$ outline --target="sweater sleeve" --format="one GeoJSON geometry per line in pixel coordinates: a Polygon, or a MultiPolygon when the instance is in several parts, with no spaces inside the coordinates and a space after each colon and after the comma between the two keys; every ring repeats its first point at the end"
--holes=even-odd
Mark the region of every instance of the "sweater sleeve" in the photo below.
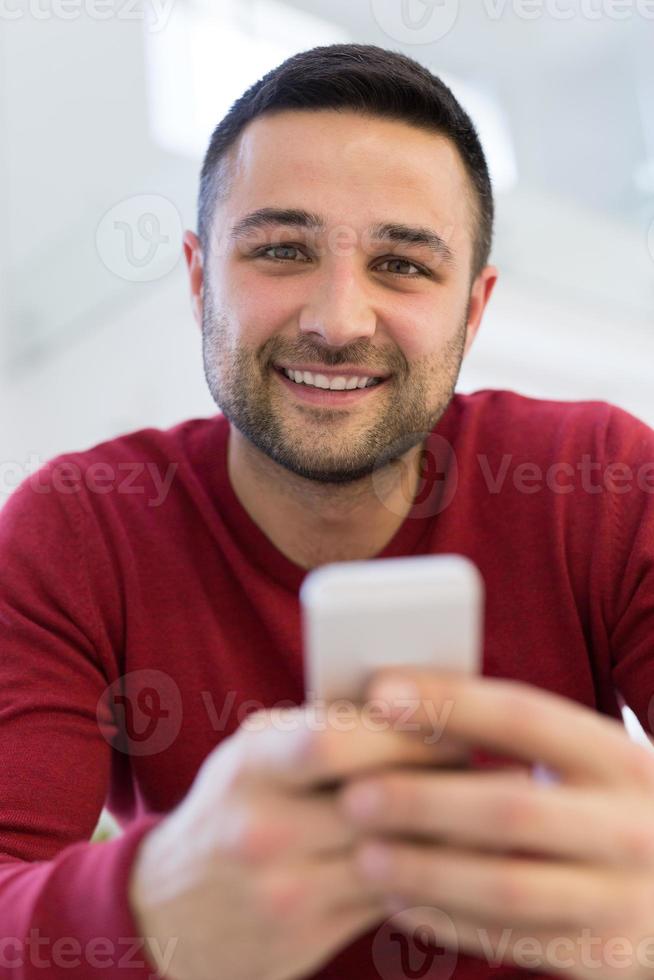
{"type": "Polygon", "coordinates": [[[143,836],[164,817],[161,813],[139,816],[118,838],[104,843],[89,842],[107,795],[112,750],[99,722],[98,703],[110,680],[108,663],[98,653],[96,615],[88,583],[82,507],[61,481],[62,471],[54,466],[59,457],[19,484],[0,512],[0,980],[29,980],[46,975],[51,980],[89,980],[119,976],[123,980],[160,976],[147,956],[127,899],[130,870],[143,836]]]}
{"type": "Polygon", "coordinates": [[[634,712],[648,735],[654,734],[654,431],[643,422],[623,410],[613,407],[606,442],[605,484],[612,513],[613,540],[607,542],[607,569],[609,577],[606,588],[610,601],[607,606],[607,624],[614,686],[626,703],[634,712]]]}

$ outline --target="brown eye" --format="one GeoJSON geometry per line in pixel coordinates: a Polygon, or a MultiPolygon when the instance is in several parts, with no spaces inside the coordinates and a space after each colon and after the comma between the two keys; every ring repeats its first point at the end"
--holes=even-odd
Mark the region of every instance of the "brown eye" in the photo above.
{"type": "Polygon", "coordinates": [[[268,247],[260,254],[278,261],[297,261],[298,257],[302,261],[309,261],[300,251],[297,247],[289,245],[277,245],[268,247]]]}
{"type": "Polygon", "coordinates": [[[378,268],[382,271],[386,271],[403,276],[410,277],[420,276],[426,274],[419,267],[407,260],[401,259],[386,259],[378,268]],[[408,271],[412,269],[416,271],[412,273],[408,271]],[[389,266],[385,270],[383,266],[389,266]]]}

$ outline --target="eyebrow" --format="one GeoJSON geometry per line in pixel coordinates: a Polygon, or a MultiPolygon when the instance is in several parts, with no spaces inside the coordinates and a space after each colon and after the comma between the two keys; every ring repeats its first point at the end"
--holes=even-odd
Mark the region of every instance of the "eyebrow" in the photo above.
{"type": "Polygon", "coordinates": [[[237,221],[233,227],[230,236],[235,241],[251,231],[281,225],[292,227],[300,227],[316,231],[325,231],[325,224],[320,216],[301,209],[287,209],[267,207],[254,211],[237,221]]]}
{"type": "Polygon", "coordinates": [[[454,254],[443,238],[434,231],[426,227],[392,223],[386,223],[374,226],[372,233],[373,238],[377,240],[388,241],[406,246],[414,246],[425,247],[441,258],[445,264],[454,264],[454,254]]]}
{"type": "MultiPolygon", "coordinates": [[[[302,228],[317,232],[324,232],[327,224],[320,215],[300,209],[290,209],[266,207],[252,212],[237,221],[230,232],[231,240],[238,240],[251,231],[282,225],[288,227],[302,228]]],[[[455,260],[454,254],[443,238],[431,229],[423,226],[413,226],[401,223],[379,223],[370,229],[372,238],[379,242],[387,241],[406,246],[426,247],[447,264],[452,265],[455,260]]]]}

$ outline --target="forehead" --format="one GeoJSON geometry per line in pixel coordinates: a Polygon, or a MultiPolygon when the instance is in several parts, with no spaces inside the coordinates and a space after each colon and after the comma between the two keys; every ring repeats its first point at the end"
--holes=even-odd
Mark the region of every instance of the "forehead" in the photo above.
{"type": "Polygon", "coordinates": [[[259,117],[247,126],[228,156],[229,191],[220,208],[223,218],[237,218],[251,209],[274,206],[303,208],[324,214],[331,224],[349,224],[361,231],[370,223],[385,220],[430,225],[439,230],[457,253],[469,255],[474,224],[473,194],[470,181],[455,145],[441,134],[424,130],[401,121],[333,110],[289,111],[259,117]]]}

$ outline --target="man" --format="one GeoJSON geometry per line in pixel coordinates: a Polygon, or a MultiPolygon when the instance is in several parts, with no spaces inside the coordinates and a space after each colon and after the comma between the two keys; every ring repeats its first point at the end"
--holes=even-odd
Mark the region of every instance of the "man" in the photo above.
{"type": "Polygon", "coordinates": [[[0,517],[0,627],[3,709],[0,905],[4,933],[0,977],[72,977],[165,975],[176,980],[520,975],[524,970],[578,977],[654,976],[654,758],[628,739],[620,722],[620,696],[649,724],[654,610],[653,432],[633,416],[604,402],[560,403],[499,391],[453,394],[461,363],[473,341],[498,276],[489,262],[494,206],[484,155],[471,122],[444,84],[411,60],[370,46],[317,48],[289,60],[244,94],[213,134],[202,171],[198,233],[184,236],[194,315],[202,330],[205,374],[221,414],[165,430],[145,429],[51,461],[12,495],[0,517]],[[330,561],[431,553],[463,553],[477,564],[487,585],[484,678],[412,670],[375,675],[366,694],[387,707],[387,725],[372,725],[368,705],[358,706],[349,730],[323,723],[304,704],[298,589],[308,569],[330,561]],[[100,846],[86,842],[108,791],[108,805],[126,827],[122,837],[100,846]],[[478,749],[516,761],[515,768],[464,768],[478,749]],[[546,786],[524,776],[524,769],[540,761],[559,779],[546,786]],[[446,722],[441,738],[423,738],[437,708],[446,722]],[[415,708],[409,728],[398,717],[408,704],[415,708]]]}

